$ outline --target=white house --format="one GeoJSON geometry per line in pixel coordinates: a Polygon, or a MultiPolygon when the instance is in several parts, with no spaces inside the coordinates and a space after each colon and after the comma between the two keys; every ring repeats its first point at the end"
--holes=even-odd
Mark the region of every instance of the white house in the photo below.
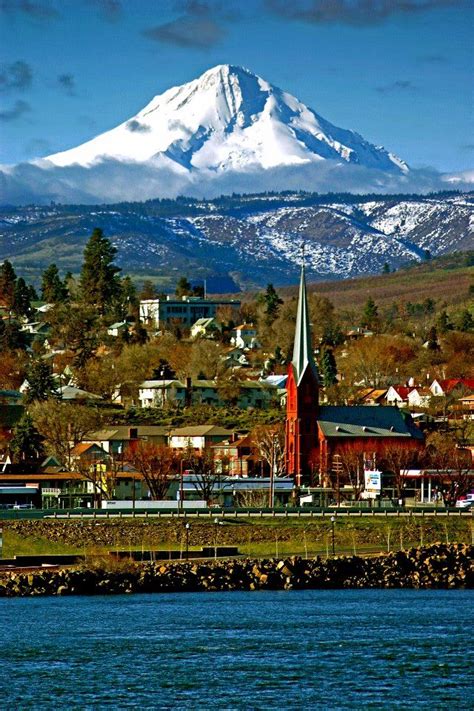
{"type": "Polygon", "coordinates": [[[407,398],[409,407],[419,407],[424,408],[429,406],[432,393],[428,388],[416,387],[409,393],[407,398]]]}
{"type": "Polygon", "coordinates": [[[407,405],[408,401],[408,394],[415,388],[407,386],[390,386],[386,393],[385,398],[387,404],[392,405],[402,406],[407,405]]]}
{"type": "Polygon", "coordinates": [[[163,407],[169,403],[185,404],[186,394],[186,385],[177,380],[148,380],[141,383],[138,390],[138,397],[141,408],[158,408],[163,407]]]}
{"type": "Polygon", "coordinates": [[[114,323],[107,328],[107,332],[109,336],[117,337],[127,330],[129,324],[125,321],[124,321],[114,323]]]}
{"type": "Polygon", "coordinates": [[[224,440],[229,440],[234,436],[234,432],[214,425],[199,425],[172,429],[169,434],[169,444],[172,448],[181,450],[192,449],[199,452],[211,445],[224,440]]]}
{"type": "Polygon", "coordinates": [[[252,324],[241,324],[232,330],[231,342],[235,347],[243,349],[251,349],[258,348],[259,344],[257,340],[257,328],[252,324]]]}
{"type": "Polygon", "coordinates": [[[464,390],[467,392],[474,391],[474,379],[466,378],[452,378],[450,379],[441,379],[439,380],[435,379],[430,386],[431,393],[436,396],[445,396],[449,394],[455,389],[464,390]]]}

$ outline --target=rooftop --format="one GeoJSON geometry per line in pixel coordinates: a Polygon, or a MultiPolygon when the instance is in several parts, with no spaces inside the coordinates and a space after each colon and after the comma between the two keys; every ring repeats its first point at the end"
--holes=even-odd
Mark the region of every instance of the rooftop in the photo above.
{"type": "Polygon", "coordinates": [[[214,425],[198,425],[194,426],[190,426],[172,429],[170,432],[170,437],[193,437],[216,436],[232,436],[233,431],[214,425]]]}
{"type": "Polygon", "coordinates": [[[324,435],[329,438],[333,437],[342,438],[361,437],[409,438],[423,440],[423,434],[414,424],[410,416],[393,407],[347,406],[322,406],[319,413],[318,424],[324,435]]]}

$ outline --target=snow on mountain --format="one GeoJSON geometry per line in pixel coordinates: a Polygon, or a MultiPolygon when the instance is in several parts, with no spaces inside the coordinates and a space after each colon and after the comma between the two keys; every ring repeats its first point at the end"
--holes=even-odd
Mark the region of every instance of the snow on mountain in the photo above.
{"type": "Polygon", "coordinates": [[[328,160],[402,175],[408,173],[408,166],[393,154],[368,142],[357,133],[334,126],[297,99],[243,68],[224,64],[212,68],[193,81],[170,89],[159,95],[133,117],[118,126],[75,148],[48,156],[47,160],[59,167],[78,165],[89,167],[108,160],[127,162],[150,162],[160,168],[173,171],[179,176],[190,172],[211,171],[219,173],[240,172],[322,163],[328,160]]]}
{"type": "MultiPolygon", "coordinates": [[[[262,195],[226,198],[213,201],[180,199],[173,204],[164,205],[157,201],[114,206],[52,205],[45,207],[30,206],[0,209],[0,260],[10,258],[16,267],[38,274],[54,260],[62,270],[77,272],[81,265],[83,247],[93,228],[101,227],[117,248],[119,263],[126,271],[138,274],[156,274],[171,281],[178,275],[187,274],[194,279],[224,279],[229,284],[258,288],[269,282],[279,285],[297,283],[301,257],[300,246],[304,239],[309,279],[348,278],[363,274],[380,273],[386,261],[394,269],[409,261],[426,259],[428,250],[432,256],[474,249],[474,194],[421,197],[400,200],[392,196],[364,199],[312,196],[298,193],[279,195],[262,195]]],[[[229,285],[219,290],[232,290],[229,285]]]]}

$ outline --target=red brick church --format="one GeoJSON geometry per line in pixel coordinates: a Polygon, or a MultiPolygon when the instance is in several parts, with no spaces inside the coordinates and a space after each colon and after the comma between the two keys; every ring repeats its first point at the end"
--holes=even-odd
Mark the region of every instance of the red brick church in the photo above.
{"type": "Polygon", "coordinates": [[[313,483],[318,479],[323,480],[333,466],[335,455],[342,457],[350,451],[363,454],[365,459],[373,460],[374,456],[394,447],[416,451],[423,447],[423,435],[413,422],[410,416],[391,406],[332,406],[319,404],[319,381],[317,367],[314,360],[306,292],[304,265],[301,274],[293,356],[288,375],[287,388],[286,441],[286,473],[293,476],[297,485],[313,483]]]}

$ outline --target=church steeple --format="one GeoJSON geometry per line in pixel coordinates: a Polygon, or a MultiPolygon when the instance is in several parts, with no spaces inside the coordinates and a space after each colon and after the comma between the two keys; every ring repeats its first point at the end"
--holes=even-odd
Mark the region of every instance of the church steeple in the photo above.
{"type": "Polygon", "coordinates": [[[314,361],[313,352],[311,341],[311,332],[307,299],[305,275],[305,267],[303,261],[301,272],[297,313],[295,336],[293,351],[292,365],[294,369],[295,378],[297,386],[299,386],[306,369],[310,368],[314,376],[318,381],[318,374],[316,365],[314,361]]]}
{"type": "Polygon", "coordinates": [[[303,261],[300,280],[298,306],[292,362],[289,367],[287,385],[286,444],[285,454],[287,474],[294,477],[297,485],[312,480],[316,461],[317,441],[317,421],[319,406],[319,386],[318,373],[313,354],[306,288],[303,249],[303,261]]]}

